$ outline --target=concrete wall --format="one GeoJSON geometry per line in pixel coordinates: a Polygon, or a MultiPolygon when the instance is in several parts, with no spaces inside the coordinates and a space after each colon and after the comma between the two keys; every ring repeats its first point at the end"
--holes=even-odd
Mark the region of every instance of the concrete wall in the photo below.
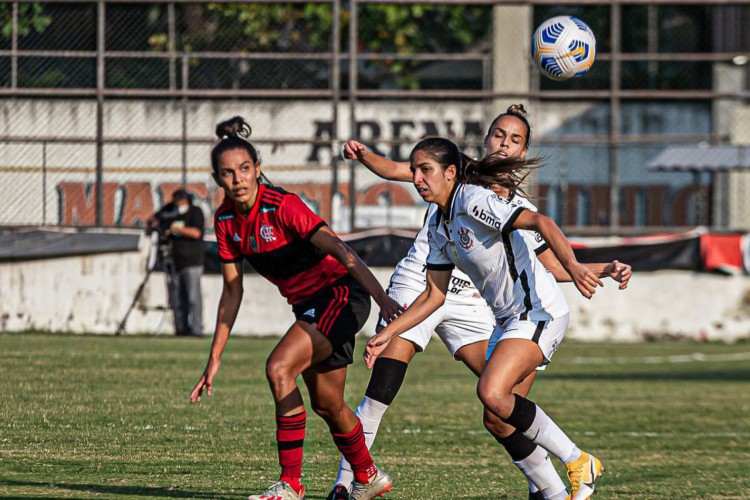
{"type": "MultiPolygon", "coordinates": [[[[568,338],[595,340],[636,341],[651,338],[681,337],[731,341],[750,338],[750,277],[713,275],[678,271],[636,273],[628,290],[620,291],[610,279],[591,301],[582,298],[570,283],[561,285],[573,311],[568,338]]],[[[113,334],[125,314],[144,275],[146,248],[141,253],[113,254],[12,263],[0,263],[0,331],[46,330],[85,333],[113,334]]],[[[291,309],[272,284],[256,275],[245,277],[245,294],[234,332],[240,335],[277,335],[284,332],[293,320],[291,309]]],[[[166,305],[164,274],[154,273],[145,286],[142,301],[148,310],[135,309],[128,320],[126,333],[172,334],[172,324],[170,311],[154,309],[166,305]]],[[[222,284],[220,276],[205,276],[203,281],[204,319],[207,333],[212,333],[222,284]]],[[[381,283],[386,285],[393,269],[373,270],[381,283]]],[[[376,308],[374,307],[364,333],[369,335],[374,331],[376,308]]]]}

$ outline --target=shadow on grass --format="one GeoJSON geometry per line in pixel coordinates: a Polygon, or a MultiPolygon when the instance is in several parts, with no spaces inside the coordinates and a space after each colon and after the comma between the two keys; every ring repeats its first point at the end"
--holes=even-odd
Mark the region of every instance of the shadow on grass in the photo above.
{"type": "Polygon", "coordinates": [[[702,381],[750,381],[750,368],[745,368],[705,371],[667,371],[613,372],[600,372],[598,366],[591,366],[591,372],[583,373],[545,373],[544,378],[550,380],[583,380],[587,381],[606,380],[616,381],[625,380],[683,381],[689,382],[702,381]]]}
{"type": "MultiPolygon", "coordinates": [[[[39,482],[6,480],[0,479],[0,487],[18,487],[51,488],[95,494],[123,495],[139,497],[190,498],[204,499],[233,500],[247,497],[243,495],[218,494],[210,491],[193,491],[178,489],[170,489],[170,487],[119,486],[115,486],[96,484],[81,484],[62,482],[58,483],[41,481],[39,482]]],[[[23,495],[24,499],[44,499],[55,498],[54,495],[37,496],[23,495]]],[[[0,498],[19,498],[18,495],[5,496],[0,493],[0,498]]]]}

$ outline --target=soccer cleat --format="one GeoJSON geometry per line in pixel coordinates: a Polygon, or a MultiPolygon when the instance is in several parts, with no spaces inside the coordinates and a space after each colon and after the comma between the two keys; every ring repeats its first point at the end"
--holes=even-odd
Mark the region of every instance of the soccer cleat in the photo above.
{"type": "Polygon", "coordinates": [[[534,492],[529,491],[529,500],[545,500],[544,494],[540,491],[538,490],[534,492]]]}
{"type": "Polygon", "coordinates": [[[567,472],[571,485],[571,493],[568,499],[573,500],[585,500],[591,497],[595,492],[595,482],[602,474],[605,470],[600,460],[593,456],[585,452],[581,452],[581,456],[576,460],[566,464],[567,472]]]}
{"type": "Polygon", "coordinates": [[[348,488],[341,483],[335,485],[335,486],[326,498],[326,500],[349,500],[350,496],[348,488]]]}
{"type": "Polygon", "coordinates": [[[270,486],[268,490],[264,493],[259,495],[250,495],[247,500],[304,500],[305,496],[305,486],[301,485],[301,490],[297,493],[286,481],[279,481],[270,486]]]}
{"type": "Polygon", "coordinates": [[[392,484],[392,478],[384,471],[378,468],[375,473],[367,483],[360,483],[354,480],[352,490],[349,496],[350,500],[370,500],[377,497],[382,497],[386,492],[390,492],[392,484]]]}

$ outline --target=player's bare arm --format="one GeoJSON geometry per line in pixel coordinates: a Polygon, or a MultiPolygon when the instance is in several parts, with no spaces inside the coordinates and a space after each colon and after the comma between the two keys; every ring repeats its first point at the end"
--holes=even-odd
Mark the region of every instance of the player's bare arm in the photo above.
{"type": "MultiPolygon", "coordinates": [[[[609,263],[587,263],[581,264],[590,270],[600,278],[604,278],[609,277],[621,284],[618,289],[622,290],[626,288],[632,275],[632,269],[630,265],[615,260],[609,263]]],[[[546,269],[549,270],[558,282],[572,282],[571,277],[549,248],[537,256],[546,269]]]]}
{"type": "Polygon", "coordinates": [[[442,305],[445,301],[452,271],[443,271],[427,270],[427,283],[426,288],[402,314],[369,340],[365,348],[364,359],[368,368],[372,368],[377,358],[387,346],[391,339],[415,326],[425,319],[442,305]]]}
{"type": "Polygon", "coordinates": [[[350,140],[344,145],[343,152],[344,158],[351,160],[355,159],[371,171],[380,177],[389,180],[405,182],[412,182],[412,174],[410,170],[410,166],[408,162],[396,162],[367,150],[366,146],[362,143],[355,140],[350,140]]]}
{"type": "Polygon", "coordinates": [[[574,283],[579,291],[584,297],[589,298],[595,293],[595,287],[604,285],[600,279],[584,265],[578,262],[567,239],[560,229],[551,218],[529,210],[523,210],[513,223],[513,228],[535,230],[539,232],[574,283]]]}
{"type": "Polygon", "coordinates": [[[237,316],[243,296],[242,274],[242,261],[222,264],[223,286],[217,314],[217,323],[210,350],[208,362],[202,375],[190,394],[190,402],[195,403],[200,401],[204,389],[209,398],[212,394],[213,380],[220,367],[222,353],[225,348],[233,325],[237,316]]]}
{"type": "Polygon", "coordinates": [[[379,306],[383,317],[386,321],[390,321],[397,317],[403,309],[399,304],[386,294],[382,287],[370,270],[353,250],[347,245],[327,226],[322,226],[310,239],[311,243],[324,252],[333,256],[342,264],[356,281],[362,285],[379,306]]]}

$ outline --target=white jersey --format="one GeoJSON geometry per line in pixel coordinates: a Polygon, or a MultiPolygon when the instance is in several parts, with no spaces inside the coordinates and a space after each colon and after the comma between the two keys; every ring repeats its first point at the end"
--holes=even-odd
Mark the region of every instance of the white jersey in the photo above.
{"type": "Polygon", "coordinates": [[[497,321],[503,321],[512,316],[519,316],[521,320],[544,321],[565,316],[569,310],[561,290],[550,272],[541,263],[536,256],[547,248],[539,234],[513,230],[513,222],[525,210],[537,210],[529,201],[519,197],[509,200],[498,196],[488,189],[473,185],[456,184],[449,201],[449,215],[445,218],[439,210],[429,219],[428,241],[430,249],[426,268],[447,270],[457,267],[467,274],[492,309],[497,321]]]}
{"type": "MultiPolygon", "coordinates": [[[[438,210],[436,204],[429,204],[425,218],[425,223],[416,236],[414,242],[407,255],[397,265],[391,277],[389,287],[402,287],[421,292],[426,288],[426,262],[429,251],[429,245],[427,236],[428,230],[428,222],[438,210]]],[[[447,301],[470,302],[483,302],[482,297],[467,275],[457,269],[454,269],[446,298],[447,301]]]]}

